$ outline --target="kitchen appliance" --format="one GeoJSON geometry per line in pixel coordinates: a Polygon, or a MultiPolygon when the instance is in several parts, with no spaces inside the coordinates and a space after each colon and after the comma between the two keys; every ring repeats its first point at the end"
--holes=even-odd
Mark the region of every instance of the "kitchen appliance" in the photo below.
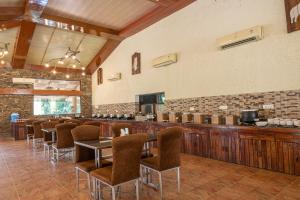
{"type": "Polygon", "coordinates": [[[160,122],[164,122],[169,121],[169,113],[167,112],[159,112],[157,115],[157,121],[160,122]]]}
{"type": "Polygon", "coordinates": [[[118,114],[117,113],[116,118],[119,119],[123,118],[123,114],[118,114]]]}
{"type": "Polygon", "coordinates": [[[223,116],[215,114],[216,115],[212,115],[211,119],[211,123],[216,125],[225,124],[225,118],[223,116]]]}
{"type": "Polygon", "coordinates": [[[171,122],[180,123],[182,120],[182,114],[178,112],[170,112],[169,115],[169,122],[171,122]]]}
{"type": "Polygon", "coordinates": [[[226,116],[225,119],[226,122],[224,123],[227,125],[237,125],[238,123],[238,117],[235,115],[228,115],[230,116],[226,116]]]}
{"type": "Polygon", "coordinates": [[[189,123],[193,122],[193,115],[190,113],[183,113],[182,118],[182,123],[189,123]]]}
{"type": "Polygon", "coordinates": [[[124,119],[129,120],[133,119],[134,118],[132,114],[124,114],[124,119]]]}
{"type": "Polygon", "coordinates": [[[255,124],[255,122],[259,121],[258,116],[258,110],[256,109],[248,109],[246,110],[242,110],[241,113],[241,117],[240,119],[241,123],[250,124],[255,124]]]}
{"type": "Polygon", "coordinates": [[[116,115],[114,114],[110,114],[110,116],[109,116],[111,119],[116,117],[116,115]]]}

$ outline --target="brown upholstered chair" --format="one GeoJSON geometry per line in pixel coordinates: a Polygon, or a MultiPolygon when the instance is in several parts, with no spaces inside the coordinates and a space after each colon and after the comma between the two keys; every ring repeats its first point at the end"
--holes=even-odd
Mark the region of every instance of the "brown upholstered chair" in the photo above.
{"type": "Polygon", "coordinates": [[[65,155],[71,153],[72,153],[73,158],[74,148],[74,141],[71,132],[71,130],[77,126],[77,124],[71,123],[60,123],[62,124],[58,124],[54,127],[56,128],[56,133],[57,139],[56,143],[52,145],[53,160],[57,161],[58,163],[60,155],[65,155]]]}
{"type": "MultiPolygon", "coordinates": [[[[147,134],[135,134],[127,136],[114,138],[112,142],[113,158],[113,165],[95,170],[90,173],[93,179],[94,184],[101,186],[101,183],[109,186],[112,190],[112,199],[115,200],[116,198],[116,187],[118,187],[122,184],[131,181],[135,181],[136,191],[136,198],[139,199],[139,181],[140,173],[139,164],[141,156],[143,146],[147,138],[147,134]]],[[[101,192],[101,187],[99,191],[101,192]]]]}
{"type": "Polygon", "coordinates": [[[111,125],[112,135],[113,138],[118,137],[121,135],[121,129],[123,129],[128,128],[129,130],[129,134],[132,134],[132,125],[128,123],[114,123],[111,125]]]}
{"type": "Polygon", "coordinates": [[[35,121],[32,123],[34,132],[33,139],[33,148],[41,147],[41,145],[43,142],[43,134],[41,128],[41,123],[45,122],[43,121],[35,121]]]}
{"type": "MultiPolygon", "coordinates": [[[[86,174],[88,179],[89,190],[90,188],[91,190],[90,181],[90,177],[89,172],[96,169],[95,158],[95,151],[92,149],[77,145],[75,145],[75,161],[76,165],[75,167],[76,177],[77,189],[79,192],[79,173],[80,171],[86,174]]],[[[71,130],[71,131],[74,141],[82,141],[95,140],[99,140],[99,127],[98,127],[91,125],[81,125],[71,130]]],[[[102,160],[102,166],[105,167],[111,165],[113,164],[110,161],[102,160]]]]}
{"type": "MultiPolygon", "coordinates": [[[[43,132],[44,148],[44,155],[46,155],[46,150],[48,153],[48,157],[50,157],[50,152],[53,142],[52,135],[48,135],[50,134],[48,133],[43,132]]],[[[56,125],[60,123],[57,121],[48,121],[46,122],[41,123],[41,128],[44,129],[51,128],[55,128],[56,125]]]]}
{"type": "MultiPolygon", "coordinates": [[[[152,171],[157,172],[159,176],[160,196],[161,200],[163,198],[162,181],[162,172],[170,170],[177,170],[177,181],[178,193],[180,190],[180,159],[181,141],[182,129],[178,127],[171,127],[173,128],[168,128],[161,131],[158,135],[158,155],[153,157],[143,159],[141,162],[142,173],[144,169],[152,171]]],[[[143,173],[142,178],[143,180],[143,173]]]]}
{"type": "Polygon", "coordinates": [[[32,140],[34,135],[34,130],[32,126],[32,123],[37,120],[33,119],[28,119],[28,121],[27,119],[25,123],[26,127],[26,136],[27,144],[30,144],[30,140],[32,140]]]}

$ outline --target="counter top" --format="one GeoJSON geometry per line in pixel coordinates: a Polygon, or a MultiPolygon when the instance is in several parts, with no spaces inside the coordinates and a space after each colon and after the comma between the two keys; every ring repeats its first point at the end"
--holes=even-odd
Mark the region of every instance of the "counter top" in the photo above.
{"type": "Polygon", "coordinates": [[[232,129],[255,131],[260,132],[260,131],[267,132],[272,132],[274,131],[278,133],[286,133],[300,135],[300,127],[279,127],[271,126],[261,127],[255,126],[235,125],[225,125],[205,124],[185,123],[178,123],[166,122],[146,121],[127,120],[107,119],[99,119],[91,118],[90,120],[102,121],[105,123],[140,123],[151,124],[155,124],[159,126],[167,126],[165,127],[174,126],[180,126],[192,128],[193,127],[211,128],[232,129]]]}

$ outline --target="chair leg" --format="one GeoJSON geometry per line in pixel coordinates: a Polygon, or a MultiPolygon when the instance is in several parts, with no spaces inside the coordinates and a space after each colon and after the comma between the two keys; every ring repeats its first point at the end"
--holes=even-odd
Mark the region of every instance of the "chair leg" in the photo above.
{"type": "Polygon", "coordinates": [[[136,199],[139,200],[139,180],[138,178],[135,182],[136,192],[136,199]]]}
{"type": "Polygon", "coordinates": [[[43,154],[44,152],[44,157],[46,157],[46,146],[44,144],[44,151],[43,154]]]}
{"type": "Polygon", "coordinates": [[[144,179],[143,174],[143,168],[144,167],[140,166],[140,180],[141,184],[140,187],[141,185],[141,190],[143,190],[143,177],[144,179]]]}
{"type": "Polygon", "coordinates": [[[76,167],[75,169],[76,179],[76,186],[78,193],[79,191],[79,171],[76,167]]]}
{"type": "Polygon", "coordinates": [[[180,191],[180,167],[178,167],[177,170],[177,189],[179,193],[180,191]]]}
{"type": "Polygon", "coordinates": [[[160,172],[158,172],[159,176],[159,180],[160,194],[160,199],[162,200],[163,198],[163,191],[162,178],[162,173],[160,172]]]}
{"type": "Polygon", "coordinates": [[[116,190],[115,192],[115,187],[112,187],[112,200],[116,200],[116,192],[115,194],[116,190]]]}

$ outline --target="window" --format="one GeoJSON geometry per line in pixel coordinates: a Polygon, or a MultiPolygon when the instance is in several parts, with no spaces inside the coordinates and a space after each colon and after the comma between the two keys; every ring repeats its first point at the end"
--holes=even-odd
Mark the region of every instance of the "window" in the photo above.
{"type": "Polygon", "coordinates": [[[49,115],[70,114],[74,114],[79,113],[81,112],[80,101],[80,97],[76,96],[34,96],[34,115],[49,115]]]}

